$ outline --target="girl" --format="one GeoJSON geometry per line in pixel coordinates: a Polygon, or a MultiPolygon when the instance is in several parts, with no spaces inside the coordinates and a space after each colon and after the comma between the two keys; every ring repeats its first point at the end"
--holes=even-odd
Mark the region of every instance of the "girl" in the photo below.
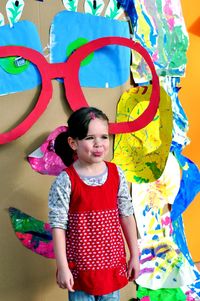
{"type": "Polygon", "coordinates": [[[109,150],[108,117],[101,111],[92,107],[78,109],[68,119],[68,131],[59,135],[55,141],[55,151],[61,158],[67,167],[55,180],[51,187],[49,195],[49,221],[52,228],[54,249],[57,267],[57,282],[60,288],[68,289],[70,301],[83,299],[87,300],[106,299],[119,300],[119,289],[125,286],[129,280],[137,279],[139,272],[139,259],[137,243],[137,237],[135,220],[133,216],[133,209],[125,177],[121,169],[112,163],[104,161],[109,150]],[[127,266],[121,228],[122,228],[130,253],[130,257],[127,266]]]}

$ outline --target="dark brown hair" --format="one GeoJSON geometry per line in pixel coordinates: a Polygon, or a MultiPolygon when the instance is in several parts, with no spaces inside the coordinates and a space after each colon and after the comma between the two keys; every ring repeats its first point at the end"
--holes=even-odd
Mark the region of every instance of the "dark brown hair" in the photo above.
{"type": "Polygon", "coordinates": [[[108,118],[105,113],[104,113],[100,110],[94,107],[83,107],[79,109],[72,113],[68,120],[68,128],[67,132],[63,132],[56,137],[54,147],[56,153],[62,160],[65,165],[68,166],[72,164],[74,160],[74,152],[71,148],[68,143],[68,137],[73,137],[71,138],[80,140],[84,139],[87,136],[89,124],[92,119],[96,118],[104,120],[107,122],[109,122],[108,118]]]}

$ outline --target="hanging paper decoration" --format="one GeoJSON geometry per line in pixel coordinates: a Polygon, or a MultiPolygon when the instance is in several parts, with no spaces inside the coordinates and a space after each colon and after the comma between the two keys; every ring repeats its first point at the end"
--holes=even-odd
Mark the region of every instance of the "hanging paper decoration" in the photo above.
{"type": "Polygon", "coordinates": [[[78,0],[63,0],[63,3],[65,7],[68,11],[75,11],[73,12],[77,11],[78,5],[78,0]]]}
{"type": "Polygon", "coordinates": [[[172,135],[173,133],[172,142],[172,147],[178,145],[182,149],[191,142],[187,135],[189,128],[188,118],[187,117],[179,100],[178,94],[180,89],[179,86],[180,82],[180,78],[174,77],[160,77],[160,83],[171,98],[172,102],[173,120],[173,130],[172,135]]]}
{"type": "Polygon", "coordinates": [[[34,218],[13,207],[9,207],[9,213],[11,220],[13,228],[17,237],[25,247],[38,254],[48,258],[54,258],[53,244],[52,237],[52,233],[49,224],[45,223],[34,218]]]}
{"type": "MultiPolygon", "coordinates": [[[[11,55],[13,56],[0,57],[0,95],[8,94],[27,90],[32,89],[37,86],[41,83],[40,73],[34,64],[20,56],[11,55]]],[[[42,53],[42,47],[37,29],[35,25],[31,22],[26,20],[15,23],[15,26],[11,28],[9,25],[1,26],[0,29],[0,46],[15,45],[25,46],[36,50],[42,53]]]]}
{"type": "Polygon", "coordinates": [[[85,13],[88,13],[96,16],[100,16],[104,8],[105,4],[103,0],[85,0],[84,7],[85,13]]]}
{"type": "MultiPolygon", "coordinates": [[[[146,296],[142,298],[141,301],[151,301],[148,296],[146,296]]],[[[137,299],[134,300],[138,301],[138,297],[137,299]]]]}
{"type": "Polygon", "coordinates": [[[107,6],[105,13],[105,17],[108,17],[112,19],[119,19],[119,18],[124,12],[123,8],[122,7],[117,1],[118,0],[110,0],[107,6]]]}
{"type": "Polygon", "coordinates": [[[180,288],[163,288],[156,290],[151,289],[140,286],[139,285],[137,292],[137,296],[141,301],[145,300],[154,301],[186,301],[186,296],[180,288]],[[145,299],[145,295],[146,297],[148,299],[145,299]]]}
{"type": "Polygon", "coordinates": [[[183,222],[182,218],[182,214],[193,200],[200,190],[200,175],[198,167],[190,160],[182,155],[180,145],[172,146],[172,150],[176,156],[178,160],[182,170],[182,176],[180,188],[178,193],[172,206],[171,215],[173,228],[174,228],[173,238],[179,247],[181,251],[190,263],[193,268],[194,272],[196,276],[196,280],[191,284],[183,287],[187,292],[188,288],[191,292],[192,297],[196,300],[200,299],[200,273],[195,266],[187,245],[183,222]]]}
{"type": "Polygon", "coordinates": [[[131,21],[132,32],[133,32],[137,22],[138,18],[137,12],[135,6],[135,0],[134,1],[132,0],[117,0],[117,1],[121,6],[127,14],[129,17],[131,21]]]}
{"type": "Polygon", "coordinates": [[[180,167],[175,157],[170,153],[162,176],[154,182],[138,184],[132,182],[132,198],[137,225],[140,236],[139,242],[140,256],[140,275],[136,280],[137,284],[149,289],[156,290],[162,288],[176,288],[193,283],[196,278],[193,268],[173,240],[173,229],[169,211],[165,211],[168,204],[172,204],[179,190],[180,184],[180,167]]]}
{"type": "Polygon", "coordinates": [[[3,26],[5,24],[4,17],[2,13],[0,13],[0,26],[3,26]]]}
{"type": "MultiPolygon", "coordinates": [[[[182,286],[182,290],[189,296],[188,299],[191,297],[191,300],[199,300],[200,298],[200,273],[194,263],[190,253],[188,249],[188,245],[187,245],[182,216],[181,215],[174,221],[172,221],[172,225],[174,230],[173,234],[173,238],[175,242],[178,246],[181,251],[187,259],[193,269],[194,273],[195,273],[196,279],[192,284],[188,285],[182,286]]],[[[187,188],[190,189],[190,187],[187,188]]],[[[177,196],[176,199],[177,201],[177,196]]]]}
{"type": "Polygon", "coordinates": [[[62,161],[59,156],[57,156],[55,152],[54,147],[55,138],[61,133],[66,131],[66,126],[60,126],[53,131],[42,144],[42,145],[27,157],[28,161],[32,168],[34,170],[42,174],[53,175],[57,175],[66,168],[66,167],[62,161]]]}
{"type": "MultiPolygon", "coordinates": [[[[147,126],[133,133],[115,135],[114,148],[114,156],[112,161],[121,167],[125,173],[126,177],[129,182],[145,183],[154,181],[160,177],[164,169],[169,152],[172,138],[172,120],[171,99],[162,87],[160,90],[160,101],[159,108],[155,117],[147,126]]],[[[147,106],[149,98],[149,94],[151,93],[151,86],[146,87],[142,87],[131,88],[128,92],[124,92],[117,106],[117,120],[118,122],[135,120],[144,110],[147,106]]]]}
{"type": "Polygon", "coordinates": [[[172,207],[171,216],[172,220],[176,220],[186,209],[190,204],[197,194],[199,193],[200,189],[200,172],[197,166],[190,160],[181,154],[180,150],[177,148],[172,148],[182,169],[182,174],[181,187],[172,207]]]}
{"type": "MultiPolygon", "coordinates": [[[[182,13],[180,0],[176,1],[176,3],[172,0],[155,0],[148,1],[142,0],[135,0],[135,7],[138,15],[138,19],[133,36],[134,36],[134,40],[139,42],[146,48],[155,64],[158,76],[175,76],[179,77],[184,75],[187,60],[186,57],[186,52],[188,48],[188,35],[182,13]]],[[[141,57],[137,54],[133,54],[133,62],[131,70],[132,70],[134,80],[138,83],[143,83],[150,80],[149,73],[141,57]]]]}
{"type": "MultiPolygon", "coordinates": [[[[72,52],[87,42],[106,36],[120,36],[128,38],[130,37],[128,23],[99,16],[97,17],[90,14],[85,14],[76,12],[62,11],[56,15],[52,23],[50,34],[50,59],[52,63],[65,62],[69,58],[68,53],[68,49],[70,48],[72,52]]],[[[128,80],[130,72],[130,51],[127,47],[115,46],[109,46],[95,52],[92,58],[88,63],[81,67],[79,75],[81,86],[92,87],[115,87],[123,84],[128,80]]]]}
{"type": "Polygon", "coordinates": [[[9,22],[11,27],[13,27],[15,23],[19,21],[21,17],[24,7],[24,1],[22,0],[8,0],[6,4],[6,11],[9,22]]]}

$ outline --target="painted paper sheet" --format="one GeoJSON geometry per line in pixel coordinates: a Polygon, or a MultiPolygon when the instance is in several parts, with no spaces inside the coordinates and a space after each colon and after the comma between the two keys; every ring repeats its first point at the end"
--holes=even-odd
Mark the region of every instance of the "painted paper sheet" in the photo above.
{"type": "Polygon", "coordinates": [[[130,24],[132,28],[132,32],[137,22],[138,17],[135,6],[135,1],[131,0],[117,0],[117,1],[123,8],[125,12],[126,12],[130,19],[131,20],[131,24],[130,24]]]}
{"type": "MultiPolygon", "coordinates": [[[[134,33],[134,39],[142,44],[147,50],[153,59],[157,72],[159,76],[175,76],[179,77],[185,75],[185,68],[187,60],[186,57],[186,52],[188,48],[188,36],[182,13],[180,0],[175,1],[171,0],[135,0],[135,7],[137,12],[138,18],[134,33]]],[[[133,53],[133,61],[132,70],[134,81],[143,83],[150,80],[149,72],[143,59],[137,54],[133,53]]]]}
{"type": "Polygon", "coordinates": [[[64,170],[66,167],[59,156],[55,154],[54,146],[55,138],[61,133],[66,131],[66,126],[61,126],[52,131],[52,132],[42,144],[42,145],[29,155],[27,159],[33,170],[34,170],[42,174],[49,175],[53,175],[57,176],[60,172],[64,170]]]}
{"type": "Polygon", "coordinates": [[[140,184],[132,183],[132,198],[136,220],[140,237],[139,241],[140,257],[140,276],[135,280],[141,286],[155,290],[162,288],[176,288],[193,283],[196,278],[192,267],[189,262],[173,240],[173,230],[170,216],[170,212],[166,210],[167,204],[172,204],[179,190],[180,184],[180,167],[175,157],[170,152],[166,166],[162,175],[157,181],[150,183],[144,183],[140,184]]]}
{"type": "MultiPolygon", "coordinates": [[[[13,56],[15,57],[4,58],[0,58],[0,95],[8,94],[27,90],[32,89],[37,86],[41,83],[41,79],[37,69],[35,65],[31,64],[32,63],[23,59],[24,58],[13,56]]],[[[26,21],[22,21],[15,23],[15,26],[11,28],[9,25],[1,26],[0,29],[0,46],[15,46],[13,45],[21,46],[25,46],[36,50],[42,53],[42,47],[36,27],[32,22],[26,21]]]]}
{"type": "Polygon", "coordinates": [[[182,174],[181,187],[175,200],[172,208],[171,215],[172,220],[176,220],[186,209],[190,204],[195,197],[200,191],[200,172],[197,166],[189,159],[182,155],[178,149],[173,149],[182,170],[182,174]]]}
{"type": "Polygon", "coordinates": [[[48,223],[45,223],[34,218],[15,208],[11,207],[9,209],[9,213],[11,220],[12,225],[16,235],[21,242],[25,247],[38,254],[48,258],[54,258],[52,235],[50,227],[48,223]]]}
{"type": "MultiPolygon", "coordinates": [[[[180,288],[164,288],[156,290],[149,289],[141,286],[140,285],[137,291],[137,297],[142,301],[182,301],[186,301],[186,296],[180,288]],[[144,296],[146,296],[146,300],[145,298],[144,296]]],[[[189,300],[192,301],[194,300],[189,300]]]]}
{"type": "Polygon", "coordinates": [[[63,4],[67,10],[71,11],[75,11],[73,12],[77,11],[78,7],[78,0],[63,0],[63,4]]]}
{"type": "Polygon", "coordinates": [[[124,15],[124,10],[121,5],[116,1],[118,0],[110,0],[107,6],[105,13],[105,17],[108,17],[112,19],[118,19],[123,13],[124,15]]]}
{"type": "Polygon", "coordinates": [[[172,146],[176,147],[178,144],[180,149],[182,149],[191,142],[188,136],[189,124],[188,119],[186,115],[179,99],[178,92],[179,94],[180,89],[179,84],[180,86],[180,78],[174,77],[160,77],[160,83],[171,98],[172,102],[173,120],[172,142],[172,146]]]}
{"type": "Polygon", "coordinates": [[[84,7],[85,13],[88,13],[96,16],[100,16],[104,8],[105,4],[103,0],[95,0],[97,1],[89,0],[85,0],[84,7]]]}
{"type": "Polygon", "coordinates": [[[3,26],[5,23],[3,14],[0,12],[0,26],[3,26]]]}
{"type": "Polygon", "coordinates": [[[188,247],[185,234],[183,220],[181,215],[174,221],[172,221],[173,229],[174,229],[173,238],[176,243],[181,251],[187,259],[193,269],[194,273],[195,273],[196,279],[192,284],[188,285],[182,286],[182,290],[187,293],[188,296],[191,297],[191,300],[200,300],[200,273],[194,263],[189,250],[188,247]]]}
{"type": "MultiPolygon", "coordinates": [[[[101,16],[97,17],[89,14],[77,13],[66,11],[62,11],[56,15],[52,23],[50,34],[50,50],[51,54],[50,59],[52,63],[63,62],[67,60],[67,59],[74,50],[84,44],[90,41],[101,37],[110,36],[120,36],[130,38],[128,23],[123,21],[109,19],[101,16]]],[[[81,86],[102,88],[109,87],[115,87],[123,84],[128,80],[130,73],[130,50],[126,47],[114,45],[115,46],[107,46],[92,54],[85,59],[80,69],[79,75],[81,86]]]]}
{"type": "Polygon", "coordinates": [[[24,1],[22,0],[17,0],[19,1],[13,0],[8,0],[6,4],[6,11],[8,19],[9,22],[11,27],[13,27],[15,23],[19,21],[21,17],[24,7],[24,1]]]}
{"type": "MultiPolygon", "coordinates": [[[[160,177],[164,169],[171,145],[172,135],[172,120],[171,99],[162,87],[160,90],[160,102],[158,111],[153,120],[147,126],[140,130],[133,133],[115,135],[114,148],[114,156],[112,161],[122,168],[129,182],[145,183],[154,181],[160,177]]],[[[123,94],[117,106],[117,122],[127,121],[131,121],[137,118],[147,107],[149,100],[149,96],[151,93],[151,86],[146,87],[136,87],[123,94]]]]}

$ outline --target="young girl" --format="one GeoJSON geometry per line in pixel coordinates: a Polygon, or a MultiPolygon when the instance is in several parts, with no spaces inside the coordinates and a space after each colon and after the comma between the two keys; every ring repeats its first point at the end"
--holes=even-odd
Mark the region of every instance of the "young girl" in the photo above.
{"type": "Polygon", "coordinates": [[[57,268],[57,282],[60,288],[69,289],[69,301],[84,299],[86,300],[106,299],[119,300],[119,289],[125,286],[129,280],[137,279],[139,272],[139,260],[135,219],[133,215],[133,208],[125,177],[121,169],[112,163],[104,161],[109,149],[108,118],[103,112],[93,107],[79,109],[72,114],[68,121],[68,131],[59,135],[55,142],[55,152],[60,156],[67,167],[55,180],[51,187],[49,195],[49,219],[52,229],[54,246],[57,268]],[[129,249],[130,255],[128,263],[126,261],[124,245],[121,227],[129,249]]]}

